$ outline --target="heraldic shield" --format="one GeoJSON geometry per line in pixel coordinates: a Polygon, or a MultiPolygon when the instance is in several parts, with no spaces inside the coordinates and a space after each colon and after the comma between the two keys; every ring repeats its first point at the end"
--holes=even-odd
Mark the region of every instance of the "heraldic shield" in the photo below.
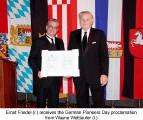
{"type": "Polygon", "coordinates": [[[143,29],[130,29],[129,34],[129,49],[131,53],[134,57],[141,58],[143,58],[143,29]]]}

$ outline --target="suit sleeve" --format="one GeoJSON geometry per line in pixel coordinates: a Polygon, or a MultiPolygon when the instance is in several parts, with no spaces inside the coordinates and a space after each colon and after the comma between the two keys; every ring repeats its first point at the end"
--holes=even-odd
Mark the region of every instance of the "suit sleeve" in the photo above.
{"type": "Polygon", "coordinates": [[[61,42],[61,50],[65,50],[64,43],[62,39],[61,42]]]}
{"type": "Polygon", "coordinates": [[[70,33],[70,37],[68,46],[68,50],[72,50],[72,43],[73,37],[72,33],[70,33]]]}
{"type": "Polygon", "coordinates": [[[100,53],[101,67],[101,74],[104,75],[108,75],[109,61],[108,50],[105,36],[104,32],[102,32],[100,42],[100,53]]]}
{"type": "MultiPolygon", "coordinates": [[[[38,40],[36,40],[32,42],[32,44],[30,54],[28,60],[28,62],[33,71],[39,71],[40,69],[40,68],[37,62],[39,58],[37,57],[41,57],[41,55],[39,45],[38,40]]],[[[39,64],[40,64],[40,63],[39,62],[39,64]]]]}

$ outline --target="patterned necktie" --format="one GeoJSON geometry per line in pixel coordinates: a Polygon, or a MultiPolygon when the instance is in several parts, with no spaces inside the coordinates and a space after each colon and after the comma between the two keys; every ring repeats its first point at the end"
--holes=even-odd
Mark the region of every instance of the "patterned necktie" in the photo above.
{"type": "Polygon", "coordinates": [[[87,44],[87,32],[84,32],[83,40],[82,41],[83,50],[84,52],[87,44]]]}

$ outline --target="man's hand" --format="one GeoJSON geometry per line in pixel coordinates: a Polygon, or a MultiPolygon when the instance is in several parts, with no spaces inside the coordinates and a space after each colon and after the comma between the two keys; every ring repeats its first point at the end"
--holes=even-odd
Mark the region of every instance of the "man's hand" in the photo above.
{"type": "Polygon", "coordinates": [[[41,71],[38,71],[38,76],[40,79],[43,78],[41,74],[41,71]]]}
{"type": "Polygon", "coordinates": [[[101,86],[103,86],[107,84],[108,80],[108,76],[106,75],[101,75],[100,80],[101,86]]]}

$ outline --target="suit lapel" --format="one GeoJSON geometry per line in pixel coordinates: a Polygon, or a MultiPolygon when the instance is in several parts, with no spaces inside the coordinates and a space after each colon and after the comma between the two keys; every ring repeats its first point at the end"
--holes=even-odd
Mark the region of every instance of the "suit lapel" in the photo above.
{"type": "Polygon", "coordinates": [[[81,40],[81,29],[79,29],[79,31],[77,33],[77,44],[79,49],[83,48],[82,47],[81,40]]]}
{"type": "Polygon", "coordinates": [[[55,42],[56,50],[60,50],[60,44],[57,38],[55,36],[55,42]]]}
{"type": "Polygon", "coordinates": [[[83,54],[83,50],[81,40],[81,30],[80,28],[77,32],[76,39],[77,43],[77,47],[79,50],[79,54],[82,55],[83,54]]]}
{"type": "Polygon", "coordinates": [[[51,46],[51,44],[45,35],[44,40],[44,48],[48,50],[55,50],[55,47],[51,46]]]}
{"type": "Polygon", "coordinates": [[[49,40],[47,40],[46,36],[44,36],[44,40],[45,44],[44,43],[45,48],[49,49],[50,48],[50,44],[49,40]]]}
{"type": "Polygon", "coordinates": [[[87,52],[91,44],[94,39],[95,33],[92,27],[90,30],[90,31],[88,39],[88,42],[85,50],[85,54],[87,52]]]}

